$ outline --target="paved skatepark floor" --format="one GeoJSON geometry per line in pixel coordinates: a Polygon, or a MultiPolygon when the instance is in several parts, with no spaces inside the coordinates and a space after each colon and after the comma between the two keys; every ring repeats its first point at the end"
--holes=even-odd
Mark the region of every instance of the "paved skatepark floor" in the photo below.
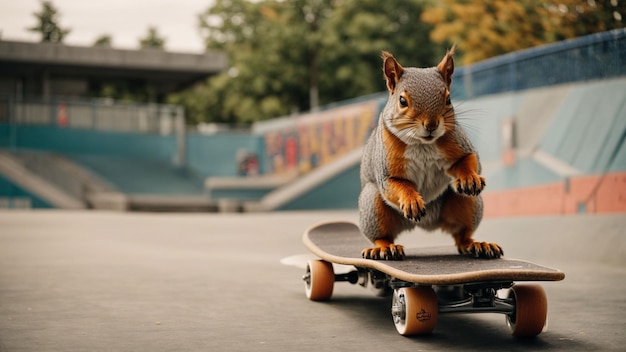
{"type": "MultiPolygon", "coordinates": [[[[397,335],[390,316],[391,298],[378,298],[365,288],[337,282],[332,300],[323,304],[306,300],[301,279],[308,254],[301,241],[302,232],[313,224],[329,220],[357,220],[357,212],[289,212],[254,214],[178,214],[71,211],[1,211],[0,216],[0,351],[382,351],[389,350],[434,351],[467,350],[499,351],[556,350],[565,351],[622,350],[626,343],[626,321],[623,316],[626,304],[626,216],[620,215],[485,219],[474,238],[501,243],[507,257],[529,260],[561,269],[566,273],[565,281],[544,283],[549,303],[549,330],[535,339],[517,339],[510,336],[503,315],[442,315],[432,336],[407,338],[397,335]]],[[[398,242],[411,246],[452,245],[451,237],[438,232],[426,233],[416,231],[402,235],[398,242]]]]}

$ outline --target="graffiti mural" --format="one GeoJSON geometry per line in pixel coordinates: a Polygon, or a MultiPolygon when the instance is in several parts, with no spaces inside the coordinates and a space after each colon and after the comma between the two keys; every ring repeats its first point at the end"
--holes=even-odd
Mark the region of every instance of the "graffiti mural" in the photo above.
{"type": "Polygon", "coordinates": [[[323,111],[309,113],[287,120],[282,124],[264,134],[265,161],[264,174],[278,174],[288,172],[306,173],[319,166],[327,164],[364,144],[376,122],[379,109],[379,99],[348,105],[323,111]]]}

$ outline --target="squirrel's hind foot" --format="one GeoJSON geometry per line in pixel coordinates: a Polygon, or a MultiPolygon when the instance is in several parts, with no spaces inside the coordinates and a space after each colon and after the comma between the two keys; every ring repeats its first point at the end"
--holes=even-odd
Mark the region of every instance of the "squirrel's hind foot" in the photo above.
{"type": "Polygon", "coordinates": [[[366,259],[381,260],[403,260],[405,256],[404,249],[403,245],[396,245],[391,243],[385,246],[378,246],[371,248],[365,248],[361,253],[362,257],[366,259]]]}
{"type": "Polygon", "coordinates": [[[502,248],[498,244],[486,242],[473,242],[467,246],[463,247],[458,247],[459,253],[463,255],[468,255],[476,258],[493,259],[500,258],[503,254],[502,248]]]}

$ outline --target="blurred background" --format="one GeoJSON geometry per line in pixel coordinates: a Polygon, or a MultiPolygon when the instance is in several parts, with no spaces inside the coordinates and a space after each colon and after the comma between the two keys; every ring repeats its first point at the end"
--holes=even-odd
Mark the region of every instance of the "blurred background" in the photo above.
{"type": "Polygon", "coordinates": [[[459,123],[467,130],[479,151],[488,185],[484,193],[486,217],[542,214],[626,213],[626,9],[625,0],[413,1],[341,0],[246,0],[118,1],[97,3],[74,0],[18,1],[0,1],[0,208],[116,209],[122,211],[172,211],[243,212],[280,210],[355,209],[360,186],[358,174],[361,150],[387,97],[381,70],[380,50],[391,51],[404,66],[433,67],[452,44],[458,45],[452,95],[459,123]]]}

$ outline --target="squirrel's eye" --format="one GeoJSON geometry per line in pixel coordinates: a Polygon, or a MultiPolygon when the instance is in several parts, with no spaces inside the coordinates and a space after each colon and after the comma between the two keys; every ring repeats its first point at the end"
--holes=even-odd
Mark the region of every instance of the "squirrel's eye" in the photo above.
{"type": "Polygon", "coordinates": [[[405,96],[400,96],[399,100],[400,106],[404,108],[408,106],[408,104],[405,98],[403,97],[405,96]]]}
{"type": "Polygon", "coordinates": [[[451,100],[449,96],[446,98],[446,105],[451,105],[451,100]]]}

